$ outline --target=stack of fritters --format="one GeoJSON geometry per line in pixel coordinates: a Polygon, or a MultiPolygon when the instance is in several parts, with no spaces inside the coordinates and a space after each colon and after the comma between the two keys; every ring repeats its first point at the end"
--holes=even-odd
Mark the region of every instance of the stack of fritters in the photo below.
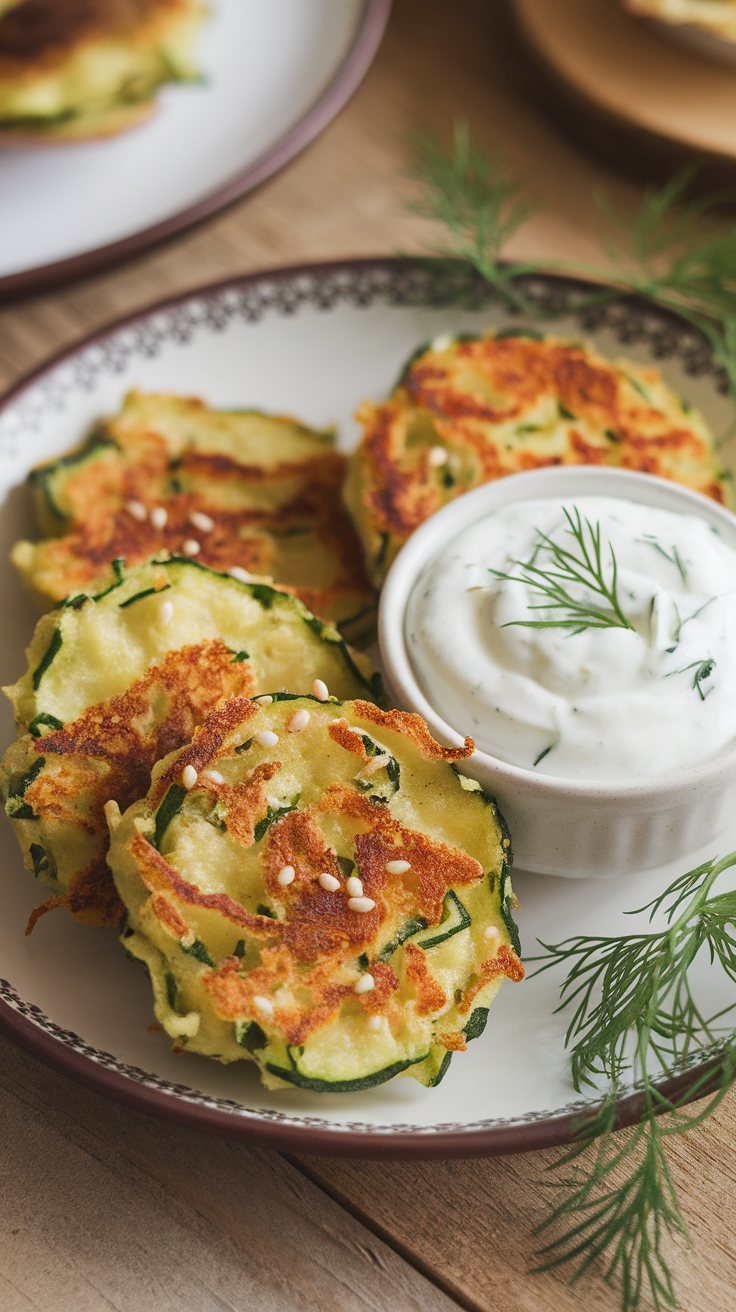
{"type": "Polygon", "coordinates": [[[102,587],[111,576],[111,561],[122,557],[129,568],[155,555],[189,556],[221,572],[234,568],[244,575],[266,576],[299,596],[311,611],[338,624],[351,640],[370,629],[374,616],[374,594],[364,570],[359,544],[340,499],[346,459],[334,449],[332,434],[310,430],[293,419],[247,411],[213,411],[196,399],[131,393],[118,417],[101,424],[82,448],[38,469],[32,475],[40,527],[50,537],[37,544],[18,542],[11,557],[41,606],[53,605],[71,593],[102,587]]]}
{"type": "Polygon", "coordinates": [[[363,440],[352,458],[344,496],[361,538],[369,571],[378,586],[398,551],[416,527],[444,503],[481,484],[504,475],[554,464],[605,464],[672,478],[723,503],[730,501],[729,486],[709,430],[702,416],[682,403],[664,383],[658,371],[628,362],[610,363],[582,344],[529,334],[489,333],[482,337],[439,338],[415,354],[387,403],[365,403],[357,414],[364,427],[363,440]]]}
{"type": "Polygon", "coordinates": [[[267,1084],[333,1092],[366,1089],[405,1072],[432,1086],[445,1074],[452,1053],[480,1034],[501,980],[523,978],[512,908],[509,839],[493,801],[452,766],[474,748],[446,749],[434,742],[420,718],[380,709],[380,681],[329,618],[352,632],[371,625],[375,595],[363,572],[360,548],[339,498],[345,464],[328,435],[310,431],[290,418],[210,410],[194,399],[132,394],[118,417],[102,425],[83,446],[31,475],[44,541],[17,543],[12,559],[47,613],[39,621],[28,655],[28,671],[7,693],[14,705],[17,735],[2,764],[2,792],[29,871],[51,892],[28,922],[59,906],[90,926],[121,926],[124,947],[149,970],[157,1018],[176,1047],[226,1061],[252,1058],[267,1084]]]}
{"type": "Polygon", "coordinates": [[[314,618],[298,599],[263,584],[244,583],[188,560],[118,570],[118,579],[99,595],[79,594],[39,621],[28,653],[29,671],[6,693],[13,703],[18,736],[2,762],[7,813],[13,821],[27,866],[53,893],[32,917],[31,926],[42,912],[61,905],[88,924],[115,925],[123,913],[106,864],[107,832],[102,808],[111,799],[124,809],[147,792],[153,763],[189,740],[196,728],[226,696],[309,687],[319,678],[337,696],[380,695],[366,658],[348,649],[337,630],[314,618]]]}
{"type": "Polygon", "coordinates": [[[509,878],[510,843],[494,805],[475,782],[459,777],[449,764],[474,748],[441,749],[418,716],[382,711],[370,703],[276,696],[267,706],[238,696],[222,704],[188,745],[157,765],[150,794],[121,818],[115,805],[108,807],[112,836],[110,862],[127,914],[121,940],[129,953],[149,968],[157,1019],[180,1048],[228,1061],[253,1058],[270,1088],[289,1083],[313,1091],[345,1092],[374,1086],[404,1072],[435,1085],[447,1069],[451,1055],[483,1031],[490,1005],[504,978],[522,979],[509,878]]]}
{"type": "Polygon", "coordinates": [[[25,139],[76,139],[109,135],[134,125],[150,112],[157,90],[166,82],[194,80],[198,74],[193,59],[194,40],[206,10],[200,0],[19,0],[0,6],[0,136],[9,134],[25,139]]]}

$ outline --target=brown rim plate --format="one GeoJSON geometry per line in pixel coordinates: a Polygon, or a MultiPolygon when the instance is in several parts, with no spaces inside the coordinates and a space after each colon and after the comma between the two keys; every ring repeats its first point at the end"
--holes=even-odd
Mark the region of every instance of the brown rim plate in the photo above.
{"type": "MultiPolygon", "coordinates": [[[[568,1142],[578,1117],[591,1105],[572,1089],[564,1044],[565,1016],[555,1016],[559,981],[551,973],[501,989],[484,1036],[457,1057],[440,1087],[429,1091],[404,1078],[363,1094],[325,1095],[263,1091],[250,1063],[227,1067],[190,1055],[173,1057],[162,1036],[149,1034],[150,1000],[147,982],[120,950],[114,934],[82,927],[58,913],[45,917],[29,939],[22,938],[26,916],[41,894],[22,866],[9,825],[0,830],[4,904],[0,927],[0,1030],[48,1063],[80,1082],[142,1111],[229,1137],[300,1152],[396,1158],[427,1158],[512,1153],[568,1142]]],[[[311,424],[336,422],[346,449],[357,439],[351,412],[365,396],[378,398],[389,390],[403,361],[419,343],[442,333],[519,323],[476,281],[407,260],[373,259],[272,270],[205,287],[145,309],[89,337],[35,371],[0,400],[0,545],[5,553],[17,535],[33,531],[23,481],[31,465],[71,446],[100,414],[112,412],[130,386],[196,392],[213,404],[253,406],[301,414],[311,424]]],[[[586,309],[581,304],[589,285],[551,275],[527,278],[526,293],[540,308],[539,325],[548,311],[557,313],[553,330],[587,337],[605,354],[659,362],[667,378],[724,431],[730,415],[721,378],[705,341],[679,319],[631,297],[586,309]]],[[[533,956],[537,937],[556,942],[572,933],[624,932],[633,926],[625,915],[697,862],[736,847],[736,826],[714,849],[687,855],[674,866],[615,881],[565,880],[517,872],[514,885],[522,904],[518,919],[526,952],[533,956]]],[[[31,606],[7,566],[0,571],[0,605],[5,621],[0,677],[6,683],[18,677],[33,620],[31,606]]],[[[685,1091],[714,1057],[704,1052],[664,1087],[671,1093],[685,1091]]],[[[622,1126],[637,1119],[642,1096],[633,1084],[619,1106],[622,1126]]],[[[704,1004],[713,1012],[723,1004],[715,988],[704,1004]]],[[[5,712],[5,739],[13,733],[5,712]]]]}

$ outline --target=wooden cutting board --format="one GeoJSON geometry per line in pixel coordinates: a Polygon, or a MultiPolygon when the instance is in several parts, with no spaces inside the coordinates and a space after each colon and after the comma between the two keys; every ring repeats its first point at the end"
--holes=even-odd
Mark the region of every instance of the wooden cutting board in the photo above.
{"type": "Polygon", "coordinates": [[[512,0],[517,19],[568,131],[581,143],[621,169],[648,180],[664,179],[695,160],[699,161],[698,187],[736,185],[736,71],[674,46],[644,23],[625,12],[620,0],[512,0]]]}

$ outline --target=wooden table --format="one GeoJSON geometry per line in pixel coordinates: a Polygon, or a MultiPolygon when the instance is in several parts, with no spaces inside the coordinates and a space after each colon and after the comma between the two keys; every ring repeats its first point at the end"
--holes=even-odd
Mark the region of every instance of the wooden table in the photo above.
{"type": "MultiPolygon", "coordinates": [[[[327,1312],[498,1312],[614,1312],[619,1297],[595,1274],[571,1291],[559,1275],[531,1276],[535,1244],[531,1231],[544,1214],[543,1171],[556,1154],[429,1164],[292,1158],[221,1141],[137,1115],[73,1084],[5,1041],[0,1041],[0,1306],[4,1312],[327,1312]]],[[[531,185],[545,208],[512,243],[514,256],[601,258],[603,226],[592,193],[603,188],[624,214],[638,202],[635,190],[577,153],[552,129],[502,0],[395,0],[395,11],[378,60],[351,104],[316,143],[257,194],[185,237],[104,275],[0,311],[0,385],[7,385],[50,354],[116,316],[198,283],[275,264],[418,249],[430,234],[427,225],[402,213],[407,134],[423,125],[446,131],[453,118],[465,116],[531,185]]],[[[689,1312],[734,1312],[736,1282],[734,1100],[729,1098],[712,1122],[673,1148],[674,1169],[697,1250],[675,1256],[682,1308],[689,1312]]]]}

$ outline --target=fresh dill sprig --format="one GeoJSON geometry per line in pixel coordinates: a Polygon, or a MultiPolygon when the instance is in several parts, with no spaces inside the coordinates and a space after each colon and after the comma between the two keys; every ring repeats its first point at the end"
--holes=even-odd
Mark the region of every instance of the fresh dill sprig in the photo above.
{"type": "Polygon", "coordinates": [[[457,123],[454,129],[453,148],[448,152],[438,137],[430,132],[418,133],[413,140],[417,164],[407,175],[423,185],[423,195],[408,204],[409,211],[444,224],[451,236],[451,245],[434,252],[441,258],[461,258],[469,262],[517,311],[530,308],[526,298],[513,284],[519,276],[537,270],[537,264],[500,262],[501,250],[508,239],[535,212],[535,206],[521,198],[521,187],[505,174],[499,158],[488,155],[471,139],[467,124],[457,123]]]}
{"type": "Polygon", "coordinates": [[[613,546],[608,542],[612,574],[610,586],[606,581],[602,555],[600,523],[594,527],[587,518],[583,521],[577,507],[573,506],[572,513],[562,508],[569,526],[564,532],[573,537],[579,548],[579,556],[568,550],[543,533],[539,533],[540,543],[531,562],[511,562],[522,570],[522,575],[513,575],[492,569],[488,570],[498,579],[525,583],[529,588],[536,590],[543,599],[537,604],[529,605],[530,610],[559,610],[566,613],[555,619],[510,621],[501,627],[520,626],[539,628],[561,628],[570,630],[571,634],[578,634],[589,628],[601,629],[615,627],[633,630],[634,626],[624,614],[617,593],[617,564],[613,546]],[[570,585],[581,585],[607,602],[608,609],[604,610],[586,601],[576,600],[568,590],[570,585]],[[542,549],[550,552],[551,562],[543,568],[534,563],[542,549]]]}
{"type": "Polygon", "coordinates": [[[608,1083],[600,1105],[581,1121],[573,1147],[550,1169],[559,1177],[550,1184],[559,1199],[539,1231],[562,1230],[542,1250],[543,1270],[567,1265],[572,1284],[598,1259],[605,1261],[604,1278],[620,1281],[623,1312],[635,1312],[647,1297],[656,1309],[677,1307],[667,1253],[667,1237],[689,1238],[665,1152],[666,1139],[699,1125],[712,1113],[736,1079],[736,1032],[719,1024],[736,1006],[735,1002],[706,1018],[692,991],[692,966],[702,952],[736,985],[736,892],[712,893],[714,883],[725,870],[736,865],[736,851],[720,861],[711,860],[675,880],[662,895],[639,911],[664,912],[665,930],[615,937],[576,936],[556,945],[546,945],[537,974],[559,964],[566,968],[559,1009],[575,1006],[566,1035],[575,1089],[596,1088],[602,1075],[608,1083]],[[638,1124],[622,1137],[616,1135],[617,1106],[627,1070],[639,1081],[643,1108],[638,1124]],[[684,1071],[706,1049],[712,1053],[686,1092],[668,1099],[661,1083],[664,1076],[684,1071]],[[689,1111],[691,1100],[706,1096],[706,1104],[689,1111]]]}
{"type": "Polygon", "coordinates": [[[672,674],[685,673],[692,669],[696,670],[690,687],[697,691],[702,702],[708,696],[702,692],[701,683],[709,678],[716,664],[715,658],[708,658],[701,661],[692,662],[688,665],[670,673],[672,674]]]}
{"type": "Polygon", "coordinates": [[[533,213],[531,205],[519,199],[520,188],[497,156],[487,154],[462,123],[456,124],[453,147],[448,150],[437,135],[426,133],[416,140],[416,160],[411,175],[423,185],[423,196],[409,205],[412,211],[440,221],[448,229],[450,245],[435,249],[434,256],[466,261],[517,310],[533,310],[536,317],[560,312],[529,305],[521,286],[513,285],[520,275],[549,270],[588,276],[603,284],[580,305],[597,304],[624,292],[637,293],[680,315],[705,335],[727,376],[731,392],[736,395],[736,225],[712,215],[726,197],[716,194],[688,200],[687,193],[696,170],[688,169],[657,190],[649,190],[633,220],[623,220],[600,201],[612,224],[626,233],[626,242],[609,244],[610,266],[557,261],[507,264],[501,260],[502,248],[533,213]]]}
{"type": "Polygon", "coordinates": [[[687,576],[685,567],[680,556],[676,545],[672,545],[672,555],[666,550],[654,535],[648,534],[644,534],[640,540],[651,546],[656,550],[677,568],[683,583],[687,583],[687,576]]]}

